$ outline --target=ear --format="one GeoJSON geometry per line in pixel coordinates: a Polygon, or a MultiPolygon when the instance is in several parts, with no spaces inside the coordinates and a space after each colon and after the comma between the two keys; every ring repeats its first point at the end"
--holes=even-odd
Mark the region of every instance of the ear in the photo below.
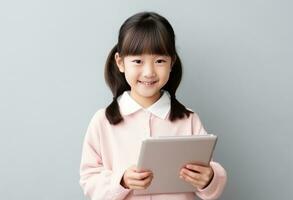
{"type": "Polygon", "coordinates": [[[177,58],[176,54],[173,59],[172,57],[171,59],[170,72],[171,73],[177,58]]]}
{"type": "Polygon", "coordinates": [[[119,54],[117,51],[115,54],[115,58],[116,64],[119,69],[120,72],[124,73],[124,65],[123,58],[119,56],[119,54]]]}
{"type": "Polygon", "coordinates": [[[171,66],[172,68],[175,63],[177,59],[177,56],[175,55],[171,62],[171,66]]]}

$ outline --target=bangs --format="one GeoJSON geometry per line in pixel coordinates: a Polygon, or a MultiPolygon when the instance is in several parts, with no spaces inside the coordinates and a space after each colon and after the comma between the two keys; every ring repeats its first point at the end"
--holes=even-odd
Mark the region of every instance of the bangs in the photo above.
{"type": "Polygon", "coordinates": [[[134,26],[129,29],[123,42],[122,47],[120,53],[121,56],[134,55],[149,54],[153,55],[155,54],[160,55],[164,55],[174,57],[175,53],[174,41],[172,41],[172,37],[169,35],[168,31],[161,27],[157,24],[150,22],[146,22],[134,26]]]}

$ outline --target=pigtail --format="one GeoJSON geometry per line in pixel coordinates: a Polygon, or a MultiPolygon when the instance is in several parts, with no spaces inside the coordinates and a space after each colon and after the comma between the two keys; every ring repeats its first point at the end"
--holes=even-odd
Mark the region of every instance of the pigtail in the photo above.
{"type": "Polygon", "coordinates": [[[105,113],[106,117],[110,123],[114,125],[119,123],[119,122],[123,121],[123,117],[122,117],[120,112],[118,103],[117,98],[118,97],[113,97],[113,101],[110,104],[106,109],[105,113]]]}
{"type": "Polygon", "coordinates": [[[109,86],[113,94],[113,100],[107,108],[105,113],[106,117],[110,123],[111,124],[117,124],[122,121],[123,121],[123,118],[120,112],[118,103],[117,98],[125,91],[130,89],[130,87],[127,83],[124,74],[120,72],[116,64],[115,58],[115,54],[118,50],[118,48],[116,44],[110,52],[107,59],[105,67],[105,74],[104,74],[107,85],[109,86]]]}
{"type": "Polygon", "coordinates": [[[182,104],[176,99],[175,95],[171,96],[171,108],[169,118],[170,121],[174,121],[178,119],[181,119],[185,117],[189,117],[190,113],[194,113],[193,112],[187,109],[186,108],[183,104],[182,104]]]}

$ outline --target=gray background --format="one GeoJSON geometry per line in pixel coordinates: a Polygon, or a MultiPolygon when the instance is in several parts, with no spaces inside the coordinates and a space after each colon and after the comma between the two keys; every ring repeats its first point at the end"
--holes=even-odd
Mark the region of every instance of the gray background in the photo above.
{"type": "Polygon", "coordinates": [[[155,11],[166,17],[173,26],[177,37],[177,48],[184,65],[184,76],[177,95],[184,104],[197,112],[208,131],[220,135],[215,157],[226,169],[228,174],[228,184],[220,200],[255,200],[292,199],[292,133],[292,105],[293,99],[292,88],[293,84],[292,39],[292,1],[279,0],[271,1],[250,0],[176,1],[81,1],[57,0],[45,1],[29,0],[25,1],[15,0],[0,3],[0,89],[1,93],[0,116],[1,121],[0,130],[1,135],[0,144],[0,198],[7,200],[25,199],[40,200],[85,199],[78,184],[79,176],[78,172],[83,138],[90,119],[96,110],[107,105],[111,99],[111,94],[104,82],[103,75],[104,64],[109,51],[117,41],[119,27],[126,18],[139,11],[155,11]]]}

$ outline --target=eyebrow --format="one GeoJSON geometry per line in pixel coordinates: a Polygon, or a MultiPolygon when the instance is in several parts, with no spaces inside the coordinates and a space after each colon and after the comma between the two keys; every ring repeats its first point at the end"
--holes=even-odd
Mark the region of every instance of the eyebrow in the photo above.
{"type": "MultiPolygon", "coordinates": [[[[151,57],[153,58],[162,57],[167,59],[169,56],[163,55],[155,55],[151,57]]],[[[143,57],[143,55],[129,55],[129,57],[143,57]]]]}

